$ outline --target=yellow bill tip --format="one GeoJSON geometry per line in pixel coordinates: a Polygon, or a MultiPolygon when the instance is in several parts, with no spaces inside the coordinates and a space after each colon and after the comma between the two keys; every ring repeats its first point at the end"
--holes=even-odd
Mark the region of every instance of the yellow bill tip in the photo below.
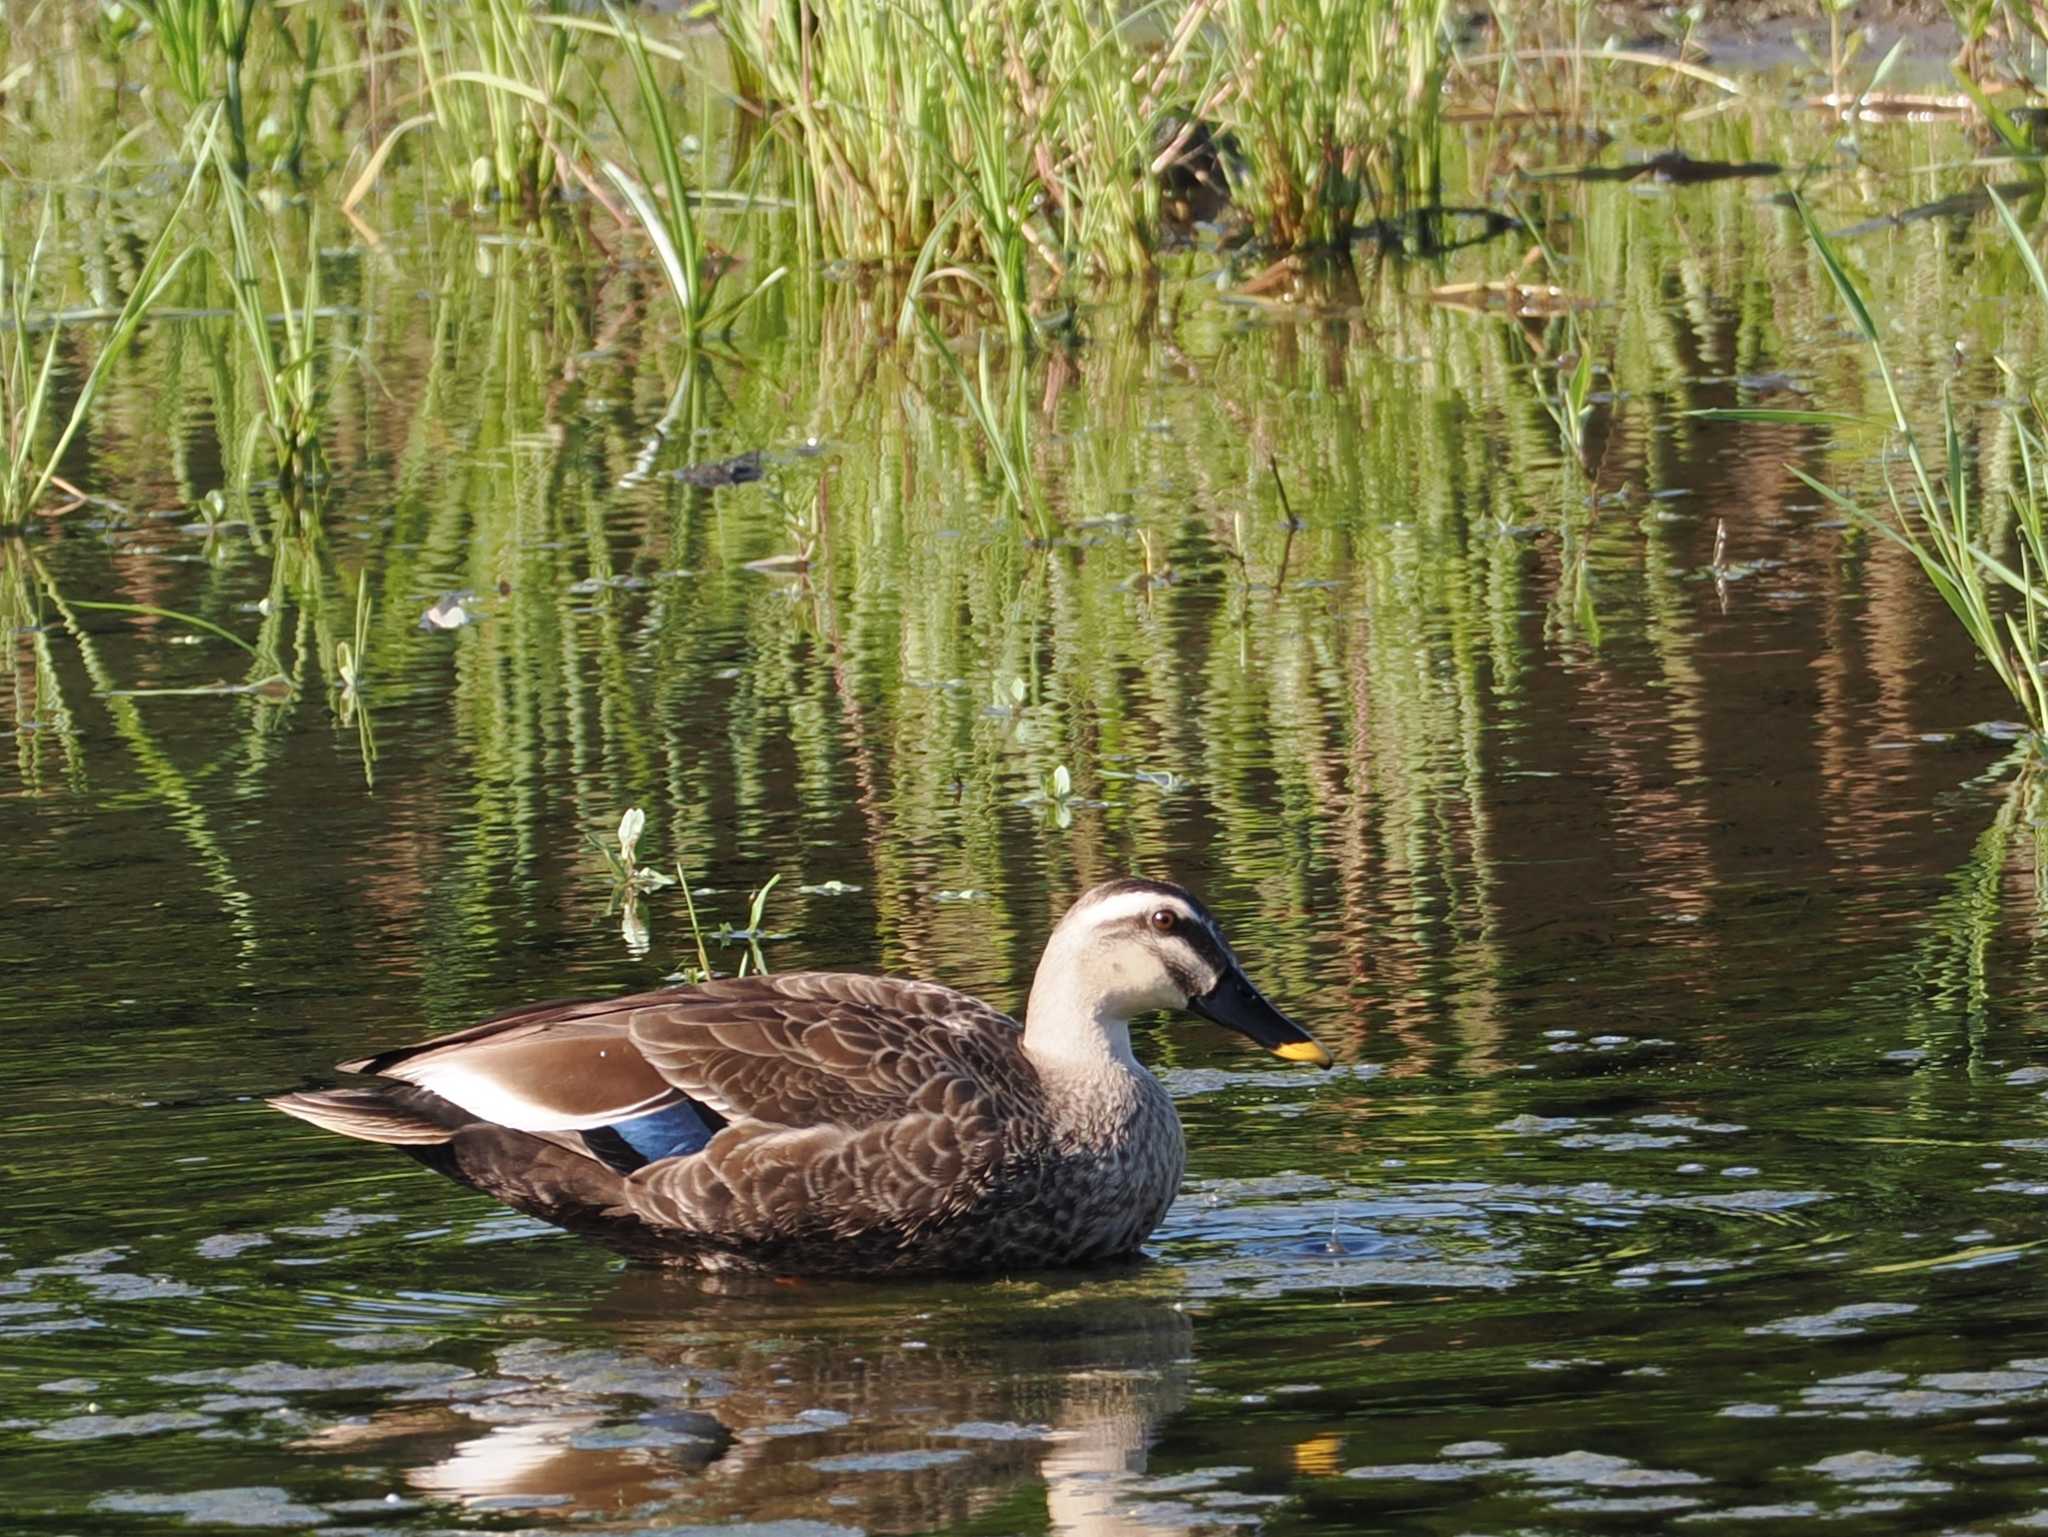
{"type": "Polygon", "coordinates": [[[1333,1065],[1333,1059],[1321,1045],[1311,1039],[1279,1045],[1272,1049],[1277,1056],[1291,1061],[1311,1063],[1321,1068],[1328,1069],[1333,1065]]]}

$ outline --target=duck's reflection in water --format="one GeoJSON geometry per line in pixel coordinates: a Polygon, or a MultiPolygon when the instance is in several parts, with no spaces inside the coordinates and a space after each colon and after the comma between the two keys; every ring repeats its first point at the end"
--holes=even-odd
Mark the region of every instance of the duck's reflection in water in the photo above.
{"type": "MultiPolygon", "coordinates": [[[[804,1519],[875,1533],[945,1529],[1001,1509],[1020,1531],[1038,1527],[1079,1536],[1202,1531],[1205,1513],[1148,1487],[1147,1448],[1189,1394],[1193,1339],[1189,1318],[1173,1301],[1133,1296],[1116,1282],[942,1289],[744,1286],[633,1270],[591,1314],[573,1342],[533,1341],[498,1351],[499,1377],[459,1385],[455,1403],[400,1406],[307,1443],[383,1462],[418,1492],[486,1509],[520,1509],[528,1520],[558,1515],[688,1525],[804,1519]]],[[[1214,1521],[1243,1531],[1244,1511],[1214,1521]]]]}

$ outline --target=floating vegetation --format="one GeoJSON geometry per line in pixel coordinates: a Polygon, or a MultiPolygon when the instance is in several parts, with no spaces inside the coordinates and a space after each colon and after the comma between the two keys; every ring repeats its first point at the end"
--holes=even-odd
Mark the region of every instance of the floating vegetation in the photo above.
{"type": "Polygon", "coordinates": [[[624,893],[635,895],[677,884],[681,881],[680,875],[673,877],[638,861],[637,852],[647,821],[644,810],[636,806],[627,809],[622,815],[615,833],[616,852],[594,837],[587,838],[588,843],[603,857],[611,871],[615,888],[624,893]]]}
{"type": "Polygon", "coordinates": [[[1575,294],[1554,284],[1529,284],[1510,278],[1441,285],[1431,289],[1428,297],[1436,304],[1483,314],[1505,315],[1511,318],[1531,317],[1548,318],[1597,308],[1600,301],[1584,294],[1575,294]]]}

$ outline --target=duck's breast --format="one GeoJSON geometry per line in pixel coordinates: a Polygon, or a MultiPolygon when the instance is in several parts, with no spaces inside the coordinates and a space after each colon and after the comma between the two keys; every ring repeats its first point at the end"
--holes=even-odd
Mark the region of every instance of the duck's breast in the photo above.
{"type": "Polygon", "coordinates": [[[1069,1098],[1066,1122],[1055,1135],[1043,1196],[1042,1252],[1055,1252],[1063,1264],[1134,1254],[1163,1219],[1179,1191],[1185,1168],[1185,1140],[1169,1094],[1150,1073],[1140,1068],[1121,1083],[1107,1086],[1093,1103],[1069,1098]]]}

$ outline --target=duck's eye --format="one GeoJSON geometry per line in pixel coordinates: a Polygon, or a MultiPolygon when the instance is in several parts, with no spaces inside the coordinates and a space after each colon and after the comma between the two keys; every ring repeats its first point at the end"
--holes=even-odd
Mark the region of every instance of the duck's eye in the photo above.
{"type": "Polygon", "coordinates": [[[1178,914],[1172,910],[1163,908],[1153,911],[1150,921],[1154,929],[1161,934],[1171,933],[1178,924],[1178,914]]]}

